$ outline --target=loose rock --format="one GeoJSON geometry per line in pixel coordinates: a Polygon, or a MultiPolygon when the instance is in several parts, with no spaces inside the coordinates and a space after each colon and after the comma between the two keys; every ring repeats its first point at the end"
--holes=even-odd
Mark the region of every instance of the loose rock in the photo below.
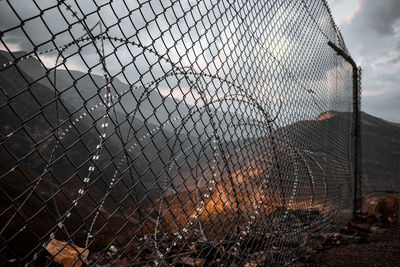
{"type": "Polygon", "coordinates": [[[84,249],[71,244],[54,239],[52,239],[46,247],[46,249],[54,258],[54,263],[60,264],[64,267],[68,267],[73,266],[80,267],[86,259],[90,251],[84,249]]]}

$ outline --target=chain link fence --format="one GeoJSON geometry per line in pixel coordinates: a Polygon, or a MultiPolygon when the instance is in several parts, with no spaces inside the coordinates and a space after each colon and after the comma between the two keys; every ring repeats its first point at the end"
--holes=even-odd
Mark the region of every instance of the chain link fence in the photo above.
{"type": "Polygon", "coordinates": [[[321,0],[301,1],[276,0],[170,1],[152,0],[148,1],[2,0],[0,4],[0,143],[0,260],[2,264],[33,266],[60,264],[64,266],[94,265],[99,266],[247,266],[284,264],[300,257],[317,241],[321,241],[347,223],[352,214],[355,196],[352,136],[353,100],[353,66],[328,45],[329,41],[348,55],[346,46],[333,20],[326,2],[321,0]]]}

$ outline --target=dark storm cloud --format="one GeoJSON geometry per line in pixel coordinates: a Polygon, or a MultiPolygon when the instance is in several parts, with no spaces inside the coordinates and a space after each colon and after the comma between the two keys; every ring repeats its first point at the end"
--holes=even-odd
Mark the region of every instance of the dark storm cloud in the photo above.
{"type": "Polygon", "coordinates": [[[352,20],[352,26],[363,31],[375,30],[378,34],[391,35],[394,33],[394,25],[396,21],[400,18],[400,1],[396,0],[382,0],[378,1],[374,0],[361,0],[361,8],[359,12],[352,20]]]}
{"type": "MultiPolygon", "coordinates": [[[[10,2],[12,6],[5,1],[0,2],[0,28],[2,32],[5,32],[2,39],[8,43],[17,44],[21,50],[27,51],[32,50],[34,46],[43,44],[51,40],[52,35],[58,35],[54,42],[59,43],[65,42],[72,37],[70,37],[69,33],[60,34],[59,32],[68,28],[67,22],[72,22],[73,20],[71,14],[55,7],[57,1],[52,1],[40,0],[36,1],[37,5],[33,4],[33,1],[15,0],[15,1],[10,2]],[[40,12],[40,9],[45,9],[50,7],[54,7],[45,11],[42,17],[39,16],[40,12]],[[47,23],[46,24],[42,23],[44,19],[47,23]],[[29,36],[30,40],[28,39],[27,35],[29,36]],[[60,13],[63,12],[64,16],[60,13]]],[[[75,26],[72,27],[71,32],[77,34],[81,27],[75,26]]],[[[48,44],[41,48],[49,48],[48,44]]]]}
{"type": "MultiPolygon", "coordinates": [[[[268,2],[263,8],[266,12],[260,12],[256,15],[250,14],[254,8],[250,2],[243,2],[241,7],[234,1],[235,11],[224,1],[212,3],[208,1],[179,1],[172,4],[167,1],[152,0],[138,4],[138,1],[121,1],[99,0],[95,1],[68,1],[81,17],[87,13],[86,23],[90,27],[96,24],[100,19],[109,36],[128,39],[146,45],[152,45],[159,54],[164,54],[179,66],[193,66],[200,70],[229,72],[230,78],[239,82],[249,77],[238,77],[228,65],[237,59],[232,50],[243,47],[251,47],[243,57],[248,63],[258,44],[249,38],[262,39],[270,53],[277,53],[280,46],[285,45],[297,52],[282,54],[280,60],[284,62],[293,62],[293,58],[308,58],[308,63],[298,60],[289,66],[292,73],[299,71],[299,77],[307,77],[302,82],[309,88],[315,89],[317,82],[334,77],[328,68],[316,71],[312,64],[320,64],[318,57],[327,51],[320,48],[326,47],[325,40],[319,39],[321,43],[315,46],[315,50],[305,49],[308,40],[312,38],[312,31],[283,31],[283,38],[276,38],[266,30],[259,27],[264,19],[263,15],[272,9],[270,5],[282,2],[268,2]],[[309,51],[310,55],[305,57],[302,51],[309,51]],[[247,24],[255,33],[248,31],[247,24]],[[303,75],[304,70],[311,75],[303,75]],[[243,18],[238,18],[236,11],[243,18]],[[227,8],[231,11],[225,13],[227,8]]],[[[56,33],[55,44],[62,45],[70,41],[72,36],[76,39],[86,33],[82,27],[64,6],[47,10],[43,16],[49,28],[45,27],[40,17],[25,22],[24,28],[33,40],[28,40],[20,29],[10,31],[1,39],[28,52],[32,51],[34,46],[45,43],[39,47],[39,51],[52,47],[52,43],[46,43],[56,33]],[[59,33],[68,28],[68,24],[73,24],[71,32],[59,33]]],[[[392,36],[395,32],[396,13],[392,10],[398,9],[398,0],[387,0],[391,7],[387,8],[371,0],[361,1],[361,9],[354,17],[351,25],[344,27],[345,40],[359,43],[354,51],[370,50],[370,45],[380,47],[385,46],[377,43],[384,39],[370,36],[377,35],[392,36]],[[372,30],[368,25],[372,23],[369,19],[378,21],[372,30]],[[379,18],[381,12],[389,12],[388,16],[383,19],[379,18]]],[[[150,52],[142,53],[140,48],[115,42],[105,41],[106,53],[112,55],[107,58],[109,73],[113,75],[120,72],[123,66],[128,66],[123,70],[129,83],[135,83],[140,79],[144,82],[159,77],[172,68],[165,60],[158,64],[159,58],[150,52]],[[114,56],[114,46],[119,46],[114,56]]],[[[4,31],[20,24],[18,16],[24,19],[40,14],[40,10],[31,1],[21,0],[9,1],[16,10],[11,9],[7,1],[0,1],[0,30],[4,31]]],[[[279,8],[271,22],[278,25],[282,24],[281,17],[285,17],[296,25],[314,25],[308,15],[301,17],[296,13],[305,4],[300,1],[286,1],[286,8],[279,8]],[[302,24],[306,19],[311,21],[302,24]]],[[[98,63],[99,58],[93,46],[86,46],[81,53],[87,65],[92,66],[98,63]]],[[[36,0],[37,5],[42,9],[57,5],[57,0],[36,0]]],[[[76,68],[86,65],[78,55],[69,60],[76,68]]],[[[77,46],[65,51],[64,55],[76,54],[77,46]]],[[[327,14],[322,12],[316,23],[323,23],[327,14]]],[[[398,57],[388,58],[392,65],[398,63],[398,57]]],[[[281,71],[282,80],[292,79],[292,77],[282,77],[288,73],[281,71]]],[[[266,71],[258,76],[277,75],[266,71]]],[[[93,29],[93,35],[99,34],[100,28],[93,29]]],[[[335,0],[336,5],[344,2],[340,0],[335,0]]],[[[366,67],[366,73],[373,67],[366,67]]],[[[54,59],[55,53],[48,55],[54,59]]],[[[100,67],[94,71],[100,73],[100,67]]],[[[277,88],[277,94],[283,89],[277,88]]],[[[258,75],[253,72],[247,75],[258,75]]],[[[293,24],[283,24],[289,27],[293,24]]],[[[269,63],[268,55],[265,60],[269,63]]],[[[329,37],[333,33],[328,31],[329,37]]],[[[378,63],[376,68],[381,68],[378,63]]]]}
{"type": "MultiPolygon", "coordinates": [[[[159,77],[172,68],[171,64],[167,63],[166,58],[181,66],[191,65],[200,70],[205,68],[212,69],[216,56],[223,45],[222,38],[229,39],[226,33],[222,34],[220,29],[224,29],[223,25],[227,25],[226,2],[209,3],[211,1],[183,1],[173,2],[153,0],[140,2],[136,1],[121,1],[99,0],[95,1],[66,1],[81,18],[85,16],[85,22],[89,28],[95,25],[100,19],[102,25],[108,36],[124,39],[146,46],[150,46],[160,55],[164,55],[164,59],[159,60],[158,56],[148,50],[144,52],[142,48],[130,44],[126,45],[118,41],[104,41],[107,58],[107,69],[111,75],[118,74],[123,69],[126,79],[119,76],[124,82],[133,83],[140,81],[144,83],[159,77]]],[[[38,52],[53,47],[53,42],[58,46],[63,45],[87,33],[63,4],[57,7],[57,0],[35,0],[37,6],[33,5],[34,1],[15,0],[10,2],[0,0],[0,30],[6,33],[1,39],[13,50],[18,49],[31,53],[36,47],[38,52]],[[21,21],[39,15],[40,9],[54,7],[45,11],[43,16],[25,21],[23,28],[26,33],[21,30],[21,21]],[[67,31],[69,25],[73,25],[71,29],[67,31]]],[[[79,46],[72,46],[63,52],[64,56],[75,55],[68,60],[67,64],[69,68],[85,71],[85,65],[90,67],[99,63],[99,56],[92,45],[83,48],[80,52],[81,56],[76,55],[79,46]]],[[[52,67],[57,54],[53,52],[41,56],[52,67]]],[[[91,32],[96,36],[100,33],[101,28],[97,27],[91,32]]],[[[97,67],[93,72],[101,74],[101,68],[97,67]]],[[[100,40],[95,43],[100,48],[100,40]]],[[[224,62],[224,54],[219,59],[224,62]]]]}
{"type": "MultiPolygon", "coordinates": [[[[37,0],[35,5],[33,1],[15,0],[11,2],[12,7],[5,1],[0,2],[0,31],[5,32],[2,38],[7,46],[28,52],[32,52],[36,46],[39,52],[54,47],[51,39],[54,35],[54,43],[58,46],[66,44],[73,39],[77,39],[86,33],[82,23],[78,23],[76,18],[72,14],[64,5],[57,7],[57,1],[37,0]],[[33,19],[29,19],[40,14],[40,9],[52,7],[44,12],[43,16],[33,19]],[[23,24],[23,32],[20,26],[22,21],[27,19],[23,24]],[[71,30],[66,31],[71,24],[71,30]]],[[[142,4],[139,11],[139,4],[135,1],[79,1],[79,7],[75,1],[67,1],[81,18],[88,13],[84,23],[90,28],[101,20],[103,33],[107,27],[108,36],[126,39],[133,41],[140,39],[142,45],[151,45],[155,35],[160,35],[159,29],[165,28],[166,22],[165,16],[156,16],[163,8],[159,1],[148,1],[142,4]]],[[[138,54],[140,49],[130,46],[123,46],[117,50],[119,58],[124,64],[132,63],[132,54],[138,54]]],[[[99,60],[96,50],[90,46],[83,49],[81,53],[88,66],[96,65],[99,60]]],[[[136,57],[137,67],[144,73],[154,60],[154,56],[147,53],[145,57],[136,57]]],[[[114,73],[119,72],[121,67],[115,57],[108,57],[109,61],[115,61],[109,65],[110,71],[114,73]]],[[[176,13],[178,17],[184,11],[185,5],[181,8],[173,14],[169,11],[165,12],[170,23],[174,23],[176,13]]],[[[112,42],[105,41],[106,54],[114,51],[114,45],[121,46],[120,42],[112,42]]],[[[80,57],[74,57],[69,60],[77,67],[85,65],[80,57]]],[[[74,46],[64,51],[64,55],[75,54],[78,48],[74,46]]],[[[91,32],[95,35],[100,34],[100,27],[98,26],[91,32]]],[[[43,56],[55,59],[55,53],[43,56]]],[[[176,28],[172,35],[176,35],[180,33],[176,28]]],[[[163,41],[167,41],[172,38],[165,37],[163,41]]]]}
{"type": "Polygon", "coordinates": [[[369,113],[377,115],[389,120],[400,122],[400,83],[399,79],[400,75],[400,1],[396,0],[384,0],[380,1],[372,0],[358,0],[358,7],[350,18],[339,25],[342,31],[344,38],[349,49],[356,61],[361,64],[363,71],[363,110],[369,113]]]}

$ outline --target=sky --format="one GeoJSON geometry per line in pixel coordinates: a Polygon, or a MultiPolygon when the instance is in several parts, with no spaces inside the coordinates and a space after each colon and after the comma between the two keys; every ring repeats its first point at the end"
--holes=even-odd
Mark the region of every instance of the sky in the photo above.
{"type": "Polygon", "coordinates": [[[370,114],[391,121],[400,123],[400,0],[328,0],[333,16],[343,35],[346,45],[357,64],[361,65],[363,70],[362,83],[362,110],[370,114]]]}
{"type": "MultiPolygon", "coordinates": [[[[367,113],[392,121],[400,123],[400,0],[327,0],[335,20],[341,31],[348,49],[355,60],[363,68],[362,91],[363,89],[362,108],[367,113]]],[[[158,47],[163,47],[167,39],[166,47],[174,47],[170,51],[172,59],[179,58],[179,54],[186,53],[189,61],[196,58],[196,51],[202,51],[204,37],[191,49],[187,49],[183,42],[174,43],[174,33],[178,33],[178,29],[171,29],[171,36],[165,37],[158,47]]],[[[40,43],[39,39],[50,40],[47,29],[43,27],[43,23],[38,18],[27,23],[25,27],[32,32],[31,36],[34,43],[40,43]]],[[[19,21],[9,8],[5,1],[0,2],[0,25],[2,29],[10,27],[19,21]]],[[[39,13],[32,1],[14,0],[13,5],[22,18],[28,18],[39,13]]],[[[22,49],[29,52],[33,47],[24,47],[31,41],[20,37],[24,35],[19,32],[15,31],[7,37],[9,48],[15,50],[22,49]]],[[[123,32],[129,36],[135,27],[141,28],[145,23],[139,14],[132,14],[133,22],[125,17],[120,24],[123,28],[123,32]]],[[[114,74],[121,70],[121,65],[127,64],[132,57],[126,49],[118,49],[119,58],[109,58],[116,63],[108,65],[115,66],[114,74]]],[[[123,5],[124,1],[114,1],[113,6],[118,11],[118,15],[123,17],[129,14],[128,10],[134,10],[136,1],[130,1],[123,5]]],[[[109,9],[105,7],[101,11],[106,19],[106,24],[116,23],[117,19],[109,9]]],[[[164,28],[167,23],[163,22],[163,16],[158,16],[158,26],[149,25],[155,35],[159,34],[156,27],[164,28]]],[[[150,44],[151,37],[145,30],[138,37],[144,45],[150,44]]],[[[55,32],[67,26],[61,20],[56,20],[60,22],[48,25],[55,32]]],[[[58,36],[55,42],[59,44],[63,44],[70,40],[70,36],[66,33],[58,36]]],[[[204,55],[195,61],[201,65],[208,65],[207,58],[216,59],[211,55],[204,55]]],[[[93,49],[84,48],[84,53],[93,56],[87,57],[88,61],[97,60],[93,49]]],[[[165,20],[169,21],[183,14],[175,14],[169,9],[165,14],[165,20]]],[[[68,60],[68,67],[72,69],[78,69],[83,62],[68,60]]],[[[142,64],[138,64],[140,74],[152,64],[142,59],[142,64]]],[[[56,16],[61,16],[56,9],[51,9],[46,14],[45,19],[56,16]]],[[[54,1],[42,0],[37,0],[41,7],[51,6],[54,1]]],[[[220,39],[216,46],[226,43],[230,45],[226,40],[229,36],[220,35],[220,39]]],[[[109,33],[116,36],[121,35],[118,27],[113,27],[109,33]]],[[[88,10],[96,10],[96,6],[91,6],[92,1],[83,2],[88,10]]],[[[98,18],[94,16],[88,16],[89,25],[94,25],[98,18]]],[[[49,65],[53,64],[55,58],[43,57],[44,64],[48,61],[49,65]]],[[[71,31],[77,33],[82,30],[80,25],[75,24],[71,31]]],[[[131,65],[126,68],[127,72],[137,72],[136,68],[131,65]]],[[[192,21],[184,21],[178,25],[184,28],[187,23],[192,23],[192,21]]],[[[152,12],[144,10],[149,21],[156,18],[148,17],[152,12]]],[[[43,50],[51,47],[46,44],[39,48],[43,50]]],[[[182,11],[180,7],[176,7],[173,12],[182,11]]],[[[194,29],[193,34],[197,31],[204,32],[204,29],[194,29]]],[[[109,1],[103,0],[97,0],[97,4],[109,1]]],[[[73,18],[67,16],[67,20],[73,21],[73,18]]],[[[130,75],[131,78],[138,75],[130,75]]],[[[140,61],[139,57],[135,59],[140,61]]]]}

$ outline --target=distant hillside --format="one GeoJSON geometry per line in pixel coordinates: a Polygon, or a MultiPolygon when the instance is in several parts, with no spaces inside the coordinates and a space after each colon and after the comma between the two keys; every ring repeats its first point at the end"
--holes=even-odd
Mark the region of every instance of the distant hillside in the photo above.
{"type": "MultiPolygon", "coordinates": [[[[90,74],[78,71],[58,68],[56,72],[56,79],[54,82],[54,69],[48,73],[48,71],[37,58],[31,58],[18,62],[17,67],[27,74],[35,83],[39,83],[49,88],[56,88],[61,94],[62,99],[75,109],[80,109],[86,101],[89,106],[97,104],[100,100],[97,96],[99,88],[105,88],[105,81],[103,77],[92,73],[90,74]]],[[[116,105],[116,109],[122,113],[131,113],[139,104],[141,112],[136,114],[136,118],[154,123],[162,122],[168,119],[168,113],[175,118],[178,115],[177,110],[182,114],[188,111],[187,105],[179,100],[161,95],[158,90],[151,90],[151,93],[147,88],[141,87],[134,87],[130,88],[128,84],[121,82],[118,78],[114,78],[111,82],[113,96],[115,91],[121,93],[129,90],[132,92],[125,94],[121,101],[121,105],[116,105]],[[130,89],[135,88],[135,90],[130,89]]],[[[14,59],[8,52],[0,50],[0,56],[7,58],[9,61],[14,59]]],[[[24,56],[27,52],[19,51],[12,54],[16,57],[24,56]]]]}
{"type": "MultiPolygon", "coordinates": [[[[125,116],[134,114],[135,118],[148,123],[160,125],[174,118],[187,114],[194,107],[184,100],[193,97],[199,102],[199,96],[195,97],[192,95],[196,90],[186,93],[182,91],[187,85],[187,80],[182,78],[181,75],[177,74],[175,75],[168,75],[159,81],[148,84],[142,84],[140,80],[133,85],[121,81],[119,77],[115,77],[110,81],[112,94],[127,92],[119,99],[119,103],[115,104],[115,110],[125,116]],[[172,90],[181,94],[185,94],[184,99],[179,99],[172,96],[172,90]],[[168,95],[161,94],[161,88],[171,88],[171,91],[168,95]]],[[[61,99],[71,107],[70,112],[81,110],[83,105],[93,106],[101,101],[99,97],[105,93],[105,79],[100,75],[72,70],[66,70],[59,67],[56,71],[56,79],[54,79],[54,70],[48,71],[37,58],[32,57],[18,62],[15,66],[27,76],[29,76],[35,85],[40,84],[52,89],[56,87],[61,94],[61,99]]],[[[210,129],[204,126],[210,124],[209,117],[203,111],[191,114],[191,119],[185,121],[185,126],[190,132],[193,127],[202,132],[204,128],[211,133],[210,129]],[[202,123],[194,123],[200,120],[202,123]]],[[[25,56],[27,52],[21,51],[13,52],[13,55],[0,49],[0,59],[1,63],[25,56]]],[[[223,118],[222,123],[229,126],[234,119],[232,115],[228,116],[216,109],[218,105],[214,104],[216,116],[220,119],[223,118]]],[[[163,129],[173,131],[179,126],[180,120],[168,124],[163,129]]],[[[192,131],[190,135],[196,135],[196,131],[192,131]]]]}
{"type": "MultiPolygon", "coordinates": [[[[10,165],[4,166],[4,171],[13,168],[16,163],[7,161],[11,157],[23,158],[19,164],[34,172],[34,177],[40,175],[54,145],[54,138],[50,137],[56,122],[55,88],[61,93],[61,100],[57,106],[59,123],[64,123],[58,132],[58,135],[73,122],[80,120],[75,125],[70,127],[62,142],[67,151],[53,168],[59,184],[68,181],[64,186],[75,192],[79,183],[69,179],[77,174],[81,177],[85,177],[90,162],[87,161],[98,143],[98,134],[101,130],[101,120],[105,110],[104,105],[98,106],[102,102],[98,96],[104,94],[104,80],[101,76],[76,71],[58,70],[55,86],[52,73],[46,75],[46,70],[36,58],[30,58],[0,72],[0,107],[3,115],[0,119],[0,136],[5,137],[12,133],[10,137],[4,138],[4,144],[7,150],[0,151],[0,158],[10,165]],[[25,159],[24,155],[35,149],[36,143],[40,142],[46,139],[37,149],[44,154],[32,153],[25,159]],[[97,92],[98,88],[103,87],[102,93],[97,92]],[[91,115],[82,116],[85,112],[91,115]]],[[[155,180],[163,180],[167,175],[167,168],[171,167],[169,171],[173,176],[177,175],[176,182],[181,179],[176,166],[187,176],[196,164],[207,165],[208,159],[212,153],[205,131],[210,132],[209,120],[204,111],[199,115],[191,117],[183,127],[174,118],[184,115],[192,107],[171,97],[162,96],[157,90],[151,90],[151,94],[143,94],[145,89],[141,88],[126,96],[121,106],[116,104],[116,109],[111,112],[109,130],[103,153],[96,165],[103,172],[102,176],[108,178],[113,176],[114,169],[124,154],[120,152],[123,147],[127,150],[133,147],[130,157],[129,169],[124,172],[123,181],[115,186],[117,194],[120,199],[135,182],[134,192],[145,194],[148,187],[158,191],[160,186],[154,186],[155,180]],[[138,105],[140,103],[137,113],[131,113],[138,105]],[[197,132],[193,127],[193,122],[197,123],[197,132]],[[170,126],[160,128],[160,123],[170,126]],[[183,149],[192,152],[185,155],[183,149]],[[128,134],[130,141],[126,142],[128,134]],[[113,164],[109,164],[112,159],[113,164]]],[[[128,90],[129,86],[114,78],[112,85],[119,92],[128,90]]],[[[0,50],[0,65],[12,59],[11,54],[0,50]]],[[[101,191],[107,190],[107,183],[100,180],[95,185],[101,191]]],[[[231,150],[234,142],[222,145],[231,150]]],[[[13,56],[20,57],[25,52],[15,52],[13,56]]],[[[223,113],[217,112],[217,117],[222,117],[223,113]]],[[[56,151],[60,157],[62,148],[56,151]]],[[[225,115],[224,119],[229,122],[229,118],[225,115]]],[[[122,171],[128,166],[122,165],[122,171]]]]}
{"type": "MultiPolygon", "coordinates": [[[[399,184],[400,176],[400,124],[389,122],[363,112],[361,113],[362,123],[362,152],[363,194],[378,191],[398,191],[400,186],[399,184]]],[[[333,151],[337,151],[338,147],[344,145],[342,135],[350,134],[351,128],[351,122],[352,118],[351,113],[331,111],[328,111],[321,114],[319,117],[312,120],[300,121],[291,125],[282,128],[278,130],[279,136],[288,139],[297,147],[303,149],[309,149],[323,153],[330,153],[333,151]],[[340,124],[342,128],[336,128],[340,124]],[[329,138],[322,138],[325,136],[329,138]]]]}
{"type": "Polygon", "coordinates": [[[363,189],[363,193],[367,193],[377,191],[398,191],[400,186],[399,184],[400,176],[400,124],[389,122],[379,118],[375,117],[363,112],[362,115],[362,146],[363,178],[364,184],[363,189]]]}

